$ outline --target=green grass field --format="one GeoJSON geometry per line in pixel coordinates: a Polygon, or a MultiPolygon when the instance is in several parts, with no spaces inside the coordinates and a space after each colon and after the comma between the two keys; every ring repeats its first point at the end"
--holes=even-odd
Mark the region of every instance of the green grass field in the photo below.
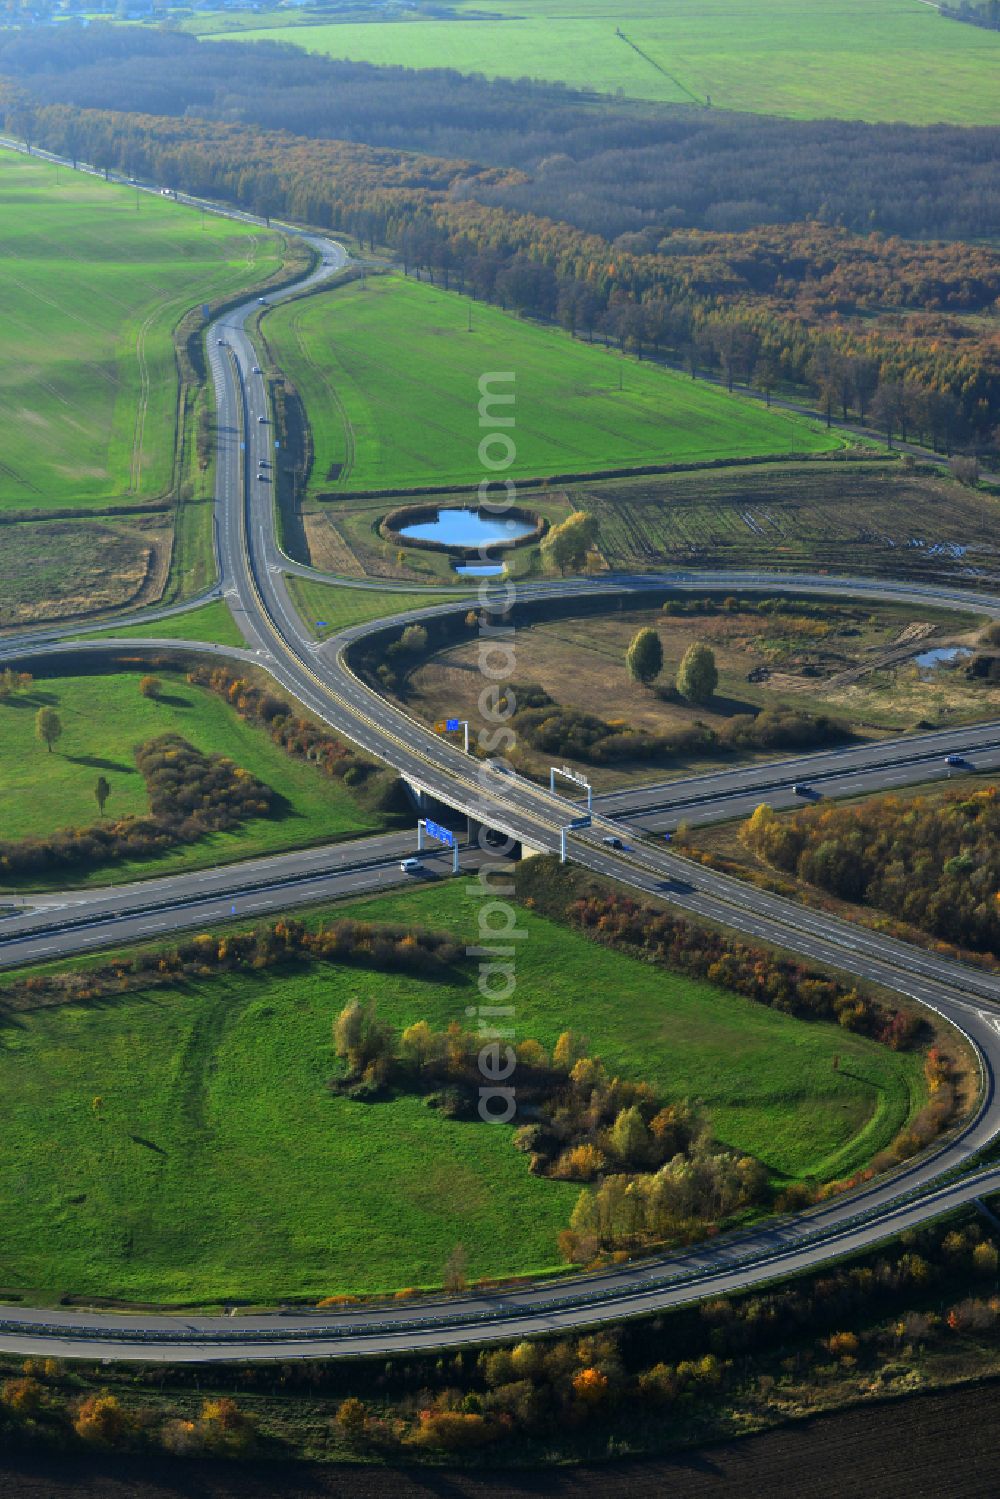
{"type": "Polygon", "coordinates": [[[322,583],[293,575],[288,578],[289,592],[304,623],[321,638],[355,624],[386,617],[423,605],[429,606],[444,602],[452,602],[461,597],[461,591],[450,593],[428,590],[424,593],[357,589],[322,583]]]}
{"type": "MultiPolygon", "coordinates": [[[[519,0],[460,0],[457,11],[488,11],[491,19],[454,18],[372,24],[268,25],[240,32],[241,39],[278,39],[335,57],[412,67],[446,67],[493,76],[528,77],[560,81],[577,88],[664,102],[711,104],[717,108],[791,116],[983,124],[1000,121],[1000,91],[997,87],[1000,35],[941,18],[926,0],[759,0],[734,6],[731,0],[630,0],[616,7],[603,0],[539,0],[528,8],[519,0]]],[[[221,23],[207,17],[193,29],[215,35],[221,23]]]]}
{"type": "Polygon", "coordinates": [[[514,413],[516,460],[506,472],[515,478],[643,464],[827,450],[841,441],[817,423],[752,403],[677,373],[638,363],[479,303],[473,310],[474,333],[467,332],[468,300],[415,281],[387,276],[287,305],[268,314],[267,331],[280,363],[303,395],[315,441],[312,489],[361,489],[478,482],[485,472],[479,454],[478,382],[484,371],[515,371],[515,384],[495,384],[494,391],[515,392],[516,406],[493,408],[505,416],[514,413]]]}
{"type": "MultiPolygon", "coordinates": [[[[362,809],[341,782],[327,779],[314,766],[292,759],[212,692],[190,685],[179,676],[163,675],[164,692],[159,702],[143,698],[138,691],[140,672],[39,679],[30,690],[0,703],[0,796],[4,810],[3,837],[12,839],[43,834],[62,827],[90,825],[98,820],[93,787],[102,773],[112,786],[106,814],[111,818],[148,811],[145,784],[134,763],[133,746],[164,732],[177,731],[202,751],[224,753],[272,787],[283,800],[278,816],[248,821],[240,831],[214,834],[160,858],[106,865],[87,874],[58,872],[45,883],[60,889],[71,884],[101,884],[201,867],[303,845],[361,835],[379,828],[380,821],[362,809]],[[34,714],[44,703],[56,708],[64,731],[52,755],[34,736],[34,714]]],[[[28,886],[24,878],[12,882],[16,889],[28,886]]]]}
{"type": "Polygon", "coordinates": [[[189,611],[147,623],[134,625],[124,622],[116,627],[71,638],[86,639],[113,637],[135,639],[162,639],[207,642],[238,647],[246,646],[246,642],[238,628],[225,601],[216,600],[189,611]]]}
{"type": "Polygon", "coordinates": [[[61,170],[13,152],[0,151],[0,319],[4,332],[4,360],[0,375],[0,507],[11,511],[94,506],[113,497],[151,498],[169,490],[173,469],[177,382],[171,331],[187,308],[257,286],[281,266],[281,239],[65,168],[61,170]]]}
{"type": "MultiPolygon", "coordinates": [[[[5,1148],[0,1158],[0,1285],[49,1299],[65,1291],[164,1300],[307,1297],[439,1283],[445,1259],[456,1241],[465,1244],[472,1276],[536,1271],[556,1266],[555,1234],[564,1226],[579,1188],[531,1176],[505,1128],[446,1121],[412,1096],[368,1106],[329,1094],[332,1019],[352,996],[376,998],[381,1015],[399,1025],[422,1017],[443,1026],[479,1001],[474,969],[434,980],[316,964],[288,972],[192,981],[108,1003],[23,1013],[0,1031],[0,1085],[5,1101],[5,1148]]],[[[920,1058],[891,1052],[832,1026],[794,1020],[712,987],[613,954],[525,910],[518,917],[528,935],[518,945],[517,1034],[551,1043],[567,1025],[582,1031],[614,1070],[651,1081],[669,1097],[701,1100],[721,1140],[759,1155],[776,1174],[833,1176],[860,1164],[891,1137],[922,1098],[920,1058]]],[[[473,884],[461,881],[351,903],[330,913],[412,921],[476,938],[478,901],[473,884]]]]}

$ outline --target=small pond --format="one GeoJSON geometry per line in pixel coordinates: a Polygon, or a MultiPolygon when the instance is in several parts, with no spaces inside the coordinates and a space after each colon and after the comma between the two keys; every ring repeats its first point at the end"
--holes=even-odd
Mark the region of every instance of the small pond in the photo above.
{"type": "Polygon", "coordinates": [[[929,676],[940,667],[958,664],[970,658],[972,653],[968,648],[960,646],[942,646],[929,649],[915,656],[914,660],[922,675],[929,676]]]}
{"type": "Polygon", "coordinates": [[[432,520],[421,521],[401,527],[399,533],[402,539],[432,541],[449,546],[468,548],[486,547],[502,542],[509,543],[531,534],[535,527],[529,520],[491,515],[487,512],[470,508],[448,508],[437,513],[432,520]]]}

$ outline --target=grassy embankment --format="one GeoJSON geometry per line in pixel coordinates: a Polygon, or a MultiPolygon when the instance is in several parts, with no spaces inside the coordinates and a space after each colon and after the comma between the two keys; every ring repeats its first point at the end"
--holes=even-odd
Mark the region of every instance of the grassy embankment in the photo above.
{"type": "MultiPolygon", "coordinates": [[[[294,760],[211,691],[189,685],[182,677],[162,674],[163,694],[156,702],[140,695],[138,671],[98,676],[39,679],[31,689],[0,704],[0,787],[4,808],[3,837],[10,839],[41,835],[68,826],[87,826],[98,820],[94,789],[100,774],[111,784],[106,815],[116,818],[149,810],[145,784],[133,760],[133,746],[165,732],[178,732],[203,752],[222,752],[273,788],[280,798],[278,815],[249,821],[237,832],[214,834],[155,859],[109,864],[87,873],[59,871],[40,883],[61,889],[71,884],[99,884],[198,868],[300,846],[358,836],[385,825],[339,781],[326,778],[314,765],[294,760]],[[64,731],[52,755],[34,736],[34,716],[40,705],[51,705],[60,715],[64,731]]],[[[33,883],[20,876],[13,884],[19,890],[33,883]]]]}
{"type": "Polygon", "coordinates": [[[304,623],[320,638],[357,624],[440,603],[456,602],[462,593],[446,593],[429,590],[420,593],[399,591],[346,588],[293,575],[288,578],[289,592],[304,623]]]}
{"type": "Polygon", "coordinates": [[[123,623],[119,626],[72,637],[85,640],[106,638],[155,639],[208,642],[243,648],[247,643],[238,628],[226,603],[221,600],[215,600],[190,611],[140,624],[123,623]]]}
{"type": "MultiPolygon", "coordinates": [[[[324,637],[351,625],[442,602],[455,602],[462,594],[435,591],[413,592],[342,587],[290,574],[288,581],[289,592],[303,621],[316,636],[324,637]]],[[[241,647],[246,644],[226,604],[220,600],[212,602],[191,611],[133,627],[128,625],[75,638],[88,639],[116,636],[120,637],[201,641],[241,647]]]]}
{"type": "MultiPolygon", "coordinates": [[[[413,1096],[367,1105],[329,1094],[332,1019],[352,997],[376,999],[380,1015],[398,1026],[422,1017],[444,1026],[479,1002],[473,966],[432,979],[320,963],[288,971],[199,979],[93,1007],[80,1005],[23,1014],[0,1034],[0,1082],[7,1104],[6,1146],[0,1166],[0,1258],[6,1288],[48,1298],[66,1290],[168,1300],[318,1296],[438,1282],[452,1245],[463,1242],[473,1276],[527,1272],[557,1265],[555,1242],[579,1188],[531,1176],[507,1129],[448,1121],[413,1096]]],[[[523,909],[518,916],[528,935],[518,946],[517,1034],[551,1044],[567,1025],[585,1034],[613,1070],[648,1080],[669,1097],[699,1100],[720,1139],[763,1158],[777,1179],[840,1176],[885,1145],[924,1098],[920,1056],[896,1053],[830,1025],[803,1023],[716,988],[599,948],[578,934],[523,909]]],[[[354,901],[329,913],[423,924],[476,940],[478,903],[473,886],[461,881],[354,901]]]]}
{"type": "MultiPolygon", "coordinates": [[[[354,60],[559,81],[581,89],[651,100],[791,116],[927,123],[985,124],[1000,121],[1000,103],[995,84],[1000,42],[996,34],[941,18],[925,0],[767,0],[767,4],[734,8],[727,0],[631,0],[617,7],[604,0],[547,0],[527,9],[517,0],[492,0],[485,20],[480,0],[459,0],[454,18],[367,23],[288,25],[277,15],[263,17],[240,37],[287,41],[311,51],[354,60]]],[[[209,15],[187,25],[202,35],[224,34],[245,23],[228,12],[224,19],[209,15]]]]}

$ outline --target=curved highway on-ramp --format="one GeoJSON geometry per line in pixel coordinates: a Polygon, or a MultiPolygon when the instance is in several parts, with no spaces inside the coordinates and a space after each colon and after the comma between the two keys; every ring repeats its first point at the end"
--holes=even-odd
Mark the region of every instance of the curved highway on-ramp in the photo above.
{"type": "MultiPolygon", "coordinates": [[[[1000,1064],[1000,976],[872,933],[680,860],[641,835],[644,828],[720,799],[734,804],[802,773],[833,782],[846,776],[857,789],[884,776],[915,779],[944,757],[938,735],[888,748],[884,743],[706,776],[602,799],[592,827],[569,834],[570,855],[579,863],[699,915],[911,996],[934,1009],[967,1037],[981,1061],[981,1097],[973,1119],[923,1155],[862,1189],[795,1217],[771,1221],[685,1252],[569,1279],[403,1305],[232,1316],[142,1315],[14,1307],[0,1309],[0,1348],[14,1352],[151,1360],[281,1359],[370,1354],[506,1339],[620,1318],[759,1283],[865,1247],[1000,1187],[1000,1168],[958,1178],[954,1174],[1000,1132],[995,1080],[1000,1064]],[[602,836],[624,831],[628,846],[620,852],[603,845],[602,836]]],[[[375,693],[347,664],[350,647],[386,622],[355,627],[318,646],[304,630],[285,588],[285,559],[273,534],[273,485],[258,478],[275,457],[267,389],[247,327],[256,299],[229,313],[209,330],[209,353],[218,406],[217,541],[221,587],[248,643],[240,656],[259,662],[291,693],[337,731],[398,770],[414,786],[529,847],[552,851],[577,808],[557,795],[470,758],[375,693]]],[[[689,573],[537,585],[518,597],[741,587],[884,598],[928,605],[955,605],[1000,618],[1000,597],[926,585],[779,574],[689,573]]],[[[159,882],[144,882],[147,930],[182,925],[193,898],[220,901],[241,888],[240,915],[306,898],[313,888],[283,886],[264,870],[255,906],[247,902],[248,872],[240,866],[193,878],[213,891],[178,890],[174,907],[159,882]]],[[[73,912],[40,908],[6,924],[0,962],[25,961],[29,940],[44,942],[47,955],[84,946],[73,912]]],[[[959,732],[959,749],[996,764],[996,724],[959,732]]],[[[378,881],[377,868],[399,859],[391,840],[367,863],[340,851],[359,885],[378,881]]],[[[319,259],[311,282],[332,275],[346,259],[340,246],[312,237],[319,259]]],[[[132,935],[127,906],[106,913],[119,939],[132,935]]],[[[399,623],[469,603],[424,608],[417,601],[399,623]]],[[[74,644],[74,650],[121,650],[121,640],[74,644]]],[[[25,645],[25,655],[59,648],[50,641],[25,645]]]]}

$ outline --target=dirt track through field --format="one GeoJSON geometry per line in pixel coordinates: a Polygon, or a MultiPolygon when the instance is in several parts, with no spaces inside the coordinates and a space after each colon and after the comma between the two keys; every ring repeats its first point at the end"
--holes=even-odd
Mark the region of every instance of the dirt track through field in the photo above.
{"type": "Polygon", "coordinates": [[[853,1499],[862,1495],[883,1499],[982,1499],[996,1492],[996,1423],[1000,1386],[992,1384],[876,1405],[792,1425],[760,1436],[688,1451],[666,1460],[545,1470],[509,1470],[492,1474],[436,1469],[396,1469],[296,1464],[229,1465],[213,1462],[150,1460],[7,1458],[0,1467],[0,1499],[257,1499],[381,1499],[390,1492],[396,1499],[528,1499],[545,1494],[560,1499],[662,1499],[853,1499]]]}

